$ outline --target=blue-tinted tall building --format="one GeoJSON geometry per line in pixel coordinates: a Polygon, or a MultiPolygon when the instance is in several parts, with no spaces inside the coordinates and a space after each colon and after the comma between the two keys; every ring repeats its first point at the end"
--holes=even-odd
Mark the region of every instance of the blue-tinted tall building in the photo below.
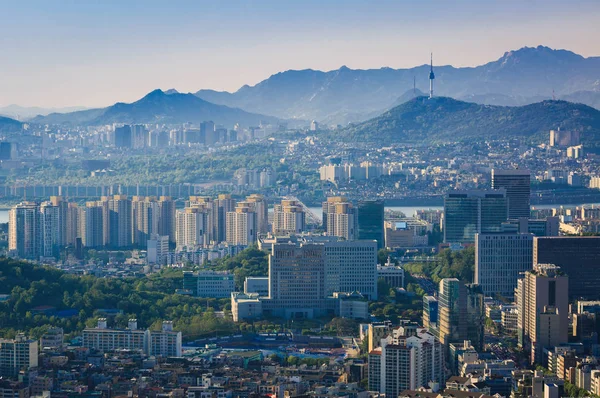
{"type": "Polygon", "coordinates": [[[376,240],[378,249],[382,248],[384,244],[384,200],[365,200],[358,202],[358,240],[376,240]]]}

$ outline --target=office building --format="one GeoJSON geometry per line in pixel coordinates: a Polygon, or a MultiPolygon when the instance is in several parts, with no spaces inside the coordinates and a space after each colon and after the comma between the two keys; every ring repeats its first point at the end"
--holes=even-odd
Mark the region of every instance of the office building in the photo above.
{"type": "Polygon", "coordinates": [[[272,310],[273,315],[283,315],[287,318],[311,318],[326,311],[325,258],[325,246],[318,244],[305,244],[298,246],[294,244],[276,243],[273,247],[272,253],[269,257],[269,300],[263,302],[263,310],[272,310]]]}
{"type": "Polygon", "coordinates": [[[397,266],[392,263],[388,257],[386,265],[382,266],[377,264],[377,280],[382,279],[392,288],[404,288],[404,270],[401,266],[397,266]]]}
{"type": "Polygon", "coordinates": [[[269,277],[246,277],[244,284],[244,293],[247,294],[255,293],[262,297],[267,297],[269,293],[269,277]]]}
{"type": "Polygon", "coordinates": [[[325,230],[328,235],[341,237],[347,240],[355,240],[358,236],[358,211],[346,198],[340,197],[330,197],[322,204],[323,212],[323,222],[325,230]]]}
{"type": "Polygon", "coordinates": [[[502,225],[503,232],[524,233],[531,233],[537,236],[559,236],[560,221],[559,217],[551,217],[547,217],[543,219],[532,219],[522,218],[509,220],[502,225]]]}
{"type": "Polygon", "coordinates": [[[242,320],[246,320],[258,318],[263,315],[263,308],[259,293],[251,293],[231,292],[231,309],[233,321],[238,322],[242,320]]]}
{"type": "Polygon", "coordinates": [[[184,209],[176,211],[176,246],[177,250],[185,250],[190,251],[199,248],[205,247],[209,244],[207,231],[209,228],[209,213],[199,207],[188,207],[184,209]]]}
{"type": "Polygon", "coordinates": [[[445,278],[440,281],[439,286],[438,309],[438,332],[440,341],[447,347],[451,343],[458,343],[467,340],[471,341],[476,350],[483,350],[484,321],[485,317],[483,301],[484,296],[480,288],[476,285],[467,285],[455,278],[445,278]]]}
{"type": "Polygon", "coordinates": [[[26,338],[24,334],[19,334],[13,339],[0,339],[0,376],[7,377],[14,377],[18,375],[20,371],[27,371],[38,366],[38,341],[26,338]]]}
{"type": "Polygon", "coordinates": [[[508,200],[508,219],[530,218],[530,171],[518,169],[510,170],[502,170],[492,169],[492,189],[499,189],[504,188],[506,191],[506,196],[508,200]]]}
{"type": "Polygon", "coordinates": [[[445,196],[444,203],[444,242],[449,243],[474,243],[476,233],[490,233],[501,232],[502,223],[507,221],[508,217],[508,201],[504,189],[489,191],[454,191],[450,192],[445,196]]]}
{"type": "Polygon", "coordinates": [[[535,264],[533,270],[526,272],[524,280],[519,286],[523,291],[516,294],[524,299],[520,305],[523,311],[523,319],[520,325],[523,329],[524,347],[529,350],[531,363],[543,364],[543,349],[557,346],[568,341],[568,318],[569,310],[568,305],[569,279],[558,266],[549,264],[535,264]]]}
{"type": "Polygon", "coordinates": [[[370,300],[377,300],[377,243],[374,241],[341,241],[339,242],[329,242],[324,244],[325,268],[325,292],[326,296],[331,296],[335,292],[359,292],[370,300]]]}
{"type": "Polygon", "coordinates": [[[280,204],[274,206],[272,230],[274,236],[284,236],[302,233],[306,228],[306,215],[300,203],[294,200],[282,200],[280,204]]]}
{"type": "Polygon", "coordinates": [[[506,298],[512,298],[519,279],[523,273],[531,269],[533,265],[533,234],[522,234],[499,233],[495,234],[475,234],[475,275],[474,282],[480,286],[486,296],[492,296],[499,295],[506,298]]]}
{"type": "Polygon", "coordinates": [[[257,214],[254,210],[254,204],[247,202],[239,202],[234,211],[227,213],[226,224],[226,242],[233,245],[242,245],[246,246],[251,245],[257,241],[257,214]]]}
{"type": "Polygon", "coordinates": [[[196,294],[198,297],[221,298],[231,298],[231,293],[235,291],[234,275],[225,271],[200,271],[195,275],[197,279],[197,285],[196,294]]]}
{"type": "Polygon", "coordinates": [[[9,251],[14,252],[19,258],[36,259],[40,256],[40,238],[41,236],[38,205],[34,202],[23,202],[14,206],[9,212],[9,251]]]}
{"type": "Polygon", "coordinates": [[[427,388],[441,385],[444,381],[443,347],[433,335],[425,329],[420,328],[405,334],[401,333],[402,327],[393,331],[393,334],[381,340],[381,347],[369,353],[369,388],[391,397],[399,397],[401,392],[409,389],[413,390],[423,387],[427,388]]]}
{"type": "Polygon", "coordinates": [[[385,242],[384,239],[384,200],[365,200],[358,202],[357,211],[358,209],[358,239],[363,240],[376,240],[378,249],[383,248],[385,242]]]}
{"type": "Polygon", "coordinates": [[[103,208],[97,205],[97,202],[87,202],[85,207],[78,207],[79,237],[81,238],[81,242],[84,247],[92,248],[102,247],[104,244],[103,233],[104,222],[103,218],[104,214],[103,208]]]}
{"type": "Polygon", "coordinates": [[[428,232],[432,232],[433,228],[432,224],[426,221],[415,218],[402,218],[385,222],[385,247],[391,250],[395,249],[427,246],[429,243],[429,239],[428,232]]]}
{"type": "Polygon", "coordinates": [[[433,296],[423,296],[423,317],[422,321],[423,323],[423,327],[428,330],[433,330],[437,329],[438,321],[439,308],[439,304],[437,298],[433,296]]]}
{"type": "Polygon", "coordinates": [[[156,234],[152,234],[150,238],[147,242],[147,262],[150,264],[158,264],[160,265],[165,264],[167,255],[169,251],[169,237],[156,234]]]}
{"type": "Polygon", "coordinates": [[[535,237],[533,243],[533,256],[534,264],[553,264],[560,267],[561,271],[568,275],[570,299],[600,300],[600,262],[600,236],[561,236],[559,237],[535,237]]]}
{"type": "Polygon", "coordinates": [[[125,125],[120,127],[116,127],[114,133],[114,143],[116,147],[121,148],[132,148],[132,135],[131,126],[125,125]]]}

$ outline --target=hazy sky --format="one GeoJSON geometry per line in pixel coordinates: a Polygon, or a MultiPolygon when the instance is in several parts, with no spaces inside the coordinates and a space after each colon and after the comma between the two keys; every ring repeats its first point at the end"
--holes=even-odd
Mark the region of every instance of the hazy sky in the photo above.
{"type": "Polygon", "coordinates": [[[434,51],[434,63],[458,66],[475,66],[497,59],[507,50],[542,44],[555,48],[565,48],[586,56],[600,55],[600,0],[497,0],[431,0],[395,1],[321,0],[192,1],[74,0],[52,1],[0,0],[0,106],[14,103],[29,106],[106,106],[117,101],[132,102],[155,88],[173,88],[186,92],[206,88],[234,91],[244,84],[253,85],[279,71],[307,68],[329,70],[345,65],[351,68],[410,67],[428,62],[429,52],[434,51]]]}

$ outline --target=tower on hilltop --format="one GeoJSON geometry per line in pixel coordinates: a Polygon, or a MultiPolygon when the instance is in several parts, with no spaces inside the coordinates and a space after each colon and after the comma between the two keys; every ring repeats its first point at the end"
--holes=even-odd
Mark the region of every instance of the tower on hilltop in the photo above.
{"type": "Polygon", "coordinates": [[[429,76],[430,84],[429,97],[430,99],[433,98],[434,81],[435,77],[433,69],[433,65],[432,54],[431,52],[430,72],[429,76]]]}

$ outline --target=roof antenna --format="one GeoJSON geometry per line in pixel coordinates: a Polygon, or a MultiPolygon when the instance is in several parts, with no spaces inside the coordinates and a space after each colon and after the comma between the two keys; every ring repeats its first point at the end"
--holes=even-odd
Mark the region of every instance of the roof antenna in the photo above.
{"type": "Polygon", "coordinates": [[[414,76],[413,79],[413,93],[415,97],[417,96],[416,93],[416,76],[414,76]]]}

